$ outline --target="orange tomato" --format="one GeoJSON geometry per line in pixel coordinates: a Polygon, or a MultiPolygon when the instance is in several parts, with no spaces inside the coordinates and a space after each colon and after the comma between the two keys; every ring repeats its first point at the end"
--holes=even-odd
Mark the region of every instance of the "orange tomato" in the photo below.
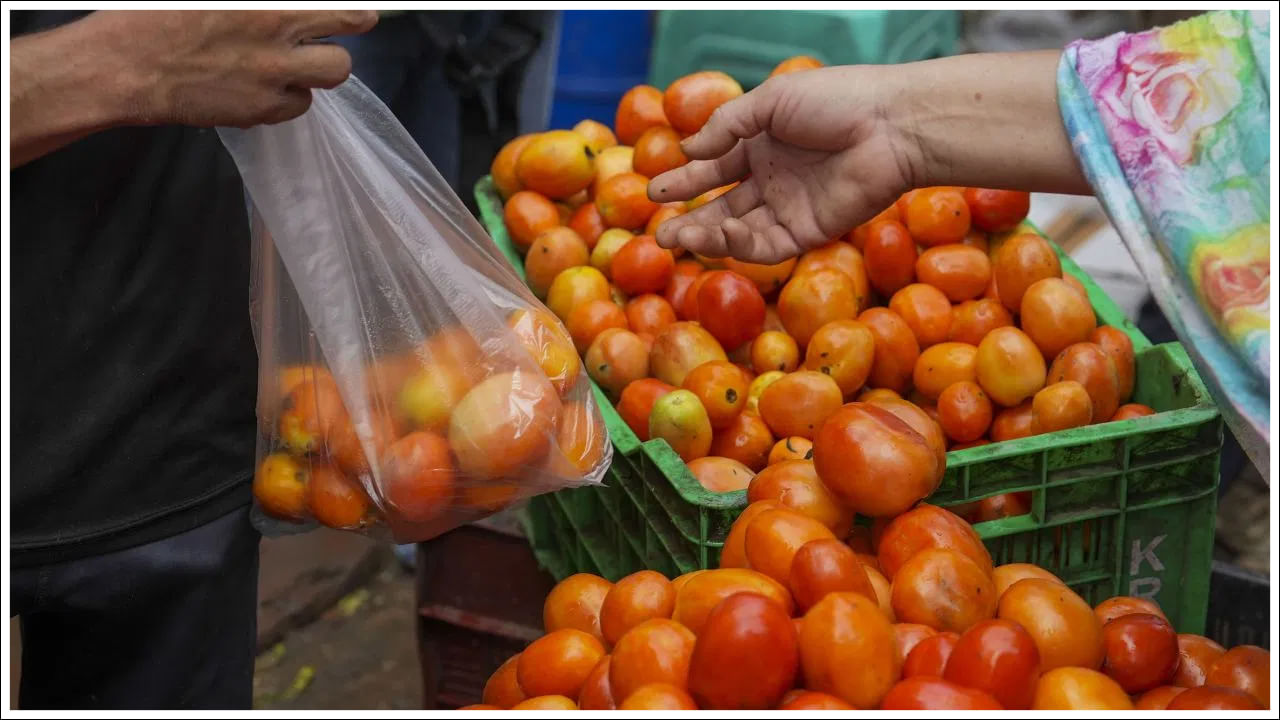
{"type": "Polygon", "coordinates": [[[883,398],[867,401],[867,403],[888,411],[900,419],[918,433],[934,451],[938,461],[935,482],[939,482],[945,469],[946,459],[946,439],[934,412],[931,412],[931,406],[920,406],[905,400],[893,398],[883,398]]]}
{"type": "Polygon", "coordinates": [[[993,255],[993,280],[998,288],[999,299],[1009,310],[1016,312],[1020,311],[1023,296],[1028,288],[1037,281],[1046,278],[1062,278],[1062,273],[1060,261],[1052,246],[1041,236],[1029,233],[1021,233],[1013,236],[1005,241],[993,255]]]}
{"type": "Polygon", "coordinates": [[[845,397],[850,396],[865,384],[870,372],[874,357],[874,336],[867,326],[855,320],[846,319],[832,321],[824,325],[814,333],[807,347],[804,366],[806,370],[817,371],[832,377],[845,397]]]}
{"type": "Polygon", "coordinates": [[[547,633],[566,628],[575,629],[589,634],[599,640],[605,639],[601,629],[601,607],[613,584],[601,577],[587,573],[578,573],[565,578],[555,586],[544,601],[543,616],[544,628],[547,633]]]}
{"type": "Polygon", "coordinates": [[[748,489],[748,502],[755,503],[765,500],[775,500],[781,507],[789,509],[819,521],[836,535],[842,537],[848,533],[852,524],[853,514],[820,480],[812,462],[805,460],[784,460],[767,467],[753,479],[748,489]]]}
{"type": "Polygon", "coordinates": [[[1076,666],[1082,668],[1098,668],[1102,663],[1103,651],[1101,626],[1088,604],[1078,595],[1061,583],[1043,579],[1028,578],[1019,581],[1005,591],[999,598],[998,617],[1019,623],[1034,637],[1044,671],[1067,666],[1076,666]]]}
{"type": "Polygon", "coordinates": [[[1084,387],[1079,382],[1069,381],[1054,383],[1037,392],[1032,401],[1031,434],[1036,435],[1085,426],[1091,422],[1093,409],[1092,402],[1084,387]]]}
{"type": "Polygon", "coordinates": [[[360,484],[330,465],[316,463],[312,465],[307,487],[308,491],[307,505],[317,522],[328,527],[343,529],[359,528],[366,522],[371,506],[368,498],[360,484]]]}
{"type": "Polygon", "coordinates": [[[1006,590],[1019,580],[1030,578],[1035,578],[1061,583],[1060,579],[1048,571],[1035,565],[1022,563],[1011,563],[995,567],[993,571],[993,580],[995,584],[997,595],[1002,596],[1006,590]]]}
{"type": "Polygon", "coordinates": [[[903,398],[896,391],[885,388],[873,388],[871,389],[865,389],[857,395],[856,400],[859,402],[873,402],[879,400],[902,400],[903,398]]]}
{"type": "MultiPolygon", "coordinates": [[[[1264,708],[1270,709],[1270,656],[1268,651],[1253,645],[1241,645],[1231,649],[1214,661],[1206,678],[1206,685],[1242,691],[1250,695],[1264,708]]],[[[1163,628],[1169,625],[1165,622],[1163,628]]]]}
{"type": "Polygon", "coordinates": [[[528,711],[565,710],[575,710],[579,709],[575,702],[571,699],[562,695],[549,695],[529,698],[510,708],[512,710],[528,711]]]}
{"type": "MultiPolygon", "coordinates": [[[[691,578],[677,593],[676,604],[672,619],[696,635],[700,635],[712,610],[725,599],[733,595],[746,592],[760,594],[777,603],[789,617],[795,607],[792,598],[786,587],[767,575],[752,569],[738,568],[722,568],[706,571],[691,578]]],[[[774,510],[767,509],[756,515],[757,519],[774,510]]]]}
{"type": "Polygon", "coordinates": [[[971,381],[960,381],[950,385],[939,395],[937,403],[940,424],[945,434],[954,441],[961,443],[973,442],[985,435],[991,423],[993,415],[993,408],[989,399],[979,386],[971,381]]]}
{"type": "Polygon", "coordinates": [[[950,332],[953,313],[951,303],[943,293],[933,286],[915,282],[895,292],[889,302],[889,309],[901,316],[912,331],[922,349],[945,341],[950,332]]]}
{"type": "Polygon", "coordinates": [[[663,109],[663,92],[654,87],[645,85],[638,85],[627,91],[620,100],[617,108],[614,127],[619,141],[624,145],[633,146],[644,132],[651,127],[669,125],[663,109]]]}
{"type": "Polygon", "coordinates": [[[799,366],[799,350],[795,340],[784,332],[776,331],[766,331],[761,333],[750,343],[750,356],[752,368],[757,374],[776,370],[786,372],[793,372],[799,366]]]}
{"type": "Polygon", "coordinates": [[[853,592],[861,594],[872,600],[877,600],[875,589],[856,554],[847,546],[835,538],[812,540],[801,546],[794,556],[788,582],[799,611],[807,611],[829,594],[835,592],[853,592]]]}
{"type": "Polygon", "coordinates": [[[1075,381],[1083,386],[1092,402],[1094,420],[1100,423],[1114,416],[1119,406],[1119,384],[1113,360],[1101,347],[1093,343],[1081,342],[1069,346],[1056,357],[1048,370],[1047,382],[1075,381]]]}
{"type": "Polygon", "coordinates": [[[777,304],[777,310],[783,326],[802,348],[806,346],[819,328],[831,321],[854,318],[858,313],[858,303],[851,280],[847,274],[838,270],[824,269],[792,277],[780,292],[777,304]]]}
{"type": "Polygon", "coordinates": [[[963,632],[978,622],[994,616],[997,599],[989,573],[960,552],[946,549],[928,549],[917,553],[904,563],[893,576],[891,600],[895,615],[901,621],[923,624],[941,631],[963,632]]]}
{"type": "Polygon", "coordinates": [[[1043,356],[1029,337],[1022,331],[1013,327],[1003,327],[990,331],[979,345],[976,360],[977,382],[994,402],[1005,407],[1013,407],[1030,398],[1044,386],[1047,375],[1043,356]]]}
{"type": "Polygon", "coordinates": [[[657,211],[658,205],[648,198],[647,192],[648,178],[636,172],[621,172],[601,182],[595,193],[595,203],[605,224],[612,228],[635,229],[643,227],[651,216],[657,211]]]}
{"type": "Polygon", "coordinates": [[[1088,302],[1060,278],[1052,277],[1034,282],[1024,293],[1020,310],[1022,328],[1038,347],[1046,358],[1052,358],[1067,347],[1075,343],[1087,341],[1096,328],[1096,317],[1088,302]]]}
{"type": "Polygon", "coordinates": [[[1132,341],[1123,331],[1111,326],[1102,326],[1097,328],[1090,334],[1088,341],[1097,344],[1112,358],[1116,370],[1120,403],[1127,403],[1132,397],[1135,374],[1135,359],[1132,341]]]}
{"type": "Polygon", "coordinates": [[[681,688],[669,683],[653,683],[641,687],[625,699],[618,709],[627,711],[646,710],[695,710],[700,709],[690,695],[681,688]]]}
{"type": "Polygon", "coordinates": [[[748,488],[748,506],[740,513],[731,526],[722,548],[719,565],[720,568],[748,568],[749,564],[746,556],[745,547],[746,530],[752,520],[758,515],[766,510],[781,507],[780,503],[774,500],[757,501],[751,499],[751,488],[758,480],[759,475],[748,488]]]}
{"type": "Polygon", "coordinates": [[[979,523],[1028,514],[1030,511],[1031,495],[1030,491],[1020,493],[1006,493],[985,498],[978,502],[974,516],[969,522],[979,523]]]}
{"type": "Polygon", "coordinates": [[[1165,710],[1174,697],[1187,689],[1171,686],[1162,686],[1142,694],[1135,702],[1135,710],[1165,710]]]}
{"type": "Polygon", "coordinates": [[[749,382],[743,372],[735,365],[727,361],[711,361],[696,367],[686,375],[683,387],[696,395],[706,411],[712,427],[716,429],[722,429],[729,426],[745,407],[749,382]]]}
{"type": "Polygon", "coordinates": [[[819,372],[806,370],[789,374],[769,384],[761,394],[759,402],[759,414],[776,436],[797,436],[813,438],[826,420],[840,408],[843,398],[839,385],[829,376],[819,372]]]}
{"type": "Polygon", "coordinates": [[[989,332],[999,327],[1013,326],[1013,319],[1011,315],[998,300],[983,298],[962,302],[953,309],[953,320],[948,338],[952,341],[966,343],[977,346],[989,332]]]}
{"type": "Polygon", "coordinates": [[[520,154],[536,134],[525,134],[508,141],[500,150],[494,158],[491,165],[491,174],[495,188],[504,200],[524,189],[516,174],[516,164],[520,154]]]}
{"type": "Polygon", "coordinates": [[[947,631],[934,634],[920,639],[905,655],[902,674],[904,678],[919,676],[942,677],[960,636],[956,633],[947,631]]]}
{"type": "Polygon", "coordinates": [[[530,644],[520,655],[517,664],[517,679],[522,690],[531,697],[554,695],[577,697],[591,672],[599,661],[606,655],[604,647],[596,637],[580,630],[566,628],[550,632],[530,644]]]}
{"type": "Polygon", "coordinates": [[[908,201],[903,215],[906,226],[912,238],[922,246],[929,247],[960,242],[968,232],[971,222],[969,208],[961,193],[951,188],[938,187],[918,190],[908,201]]]}
{"type": "Polygon", "coordinates": [[[765,317],[765,302],[755,284],[743,276],[728,270],[710,271],[697,287],[697,319],[721,344],[726,350],[731,351],[754,339],[762,331],[765,317]]]}
{"type": "Polygon", "coordinates": [[[622,578],[608,590],[599,609],[599,625],[605,640],[612,645],[618,643],[626,632],[650,619],[669,619],[674,609],[676,592],[671,582],[658,572],[643,570],[622,578]]]}
{"type": "MultiPolygon", "coordinates": [[[[896,203],[890,205],[869,220],[856,227],[848,233],[848,241],[860,252],[865,253],[871,227],[876,223],[883,220],[892,220],[899,223],[901,219],[896,203]]],[[[905,234],[905,225],[902,230],[905,234]]]]}
{"type": "Polygon", "coordinates": [[[1171,710],[1262,710],[1266,708],[1248,693],[1232,688],[1204,686],[1189,689],[1177,695],[1170,700],[1166,709],[1171,710]]]}
{"type": "Polygon", "coordinates": [[[686,75],[672,82],[663,94],[663,110],[671,125],[685,135],[697,133],[710,117],[717,107],[743,94],[743,89],[732,77],[720,71],[702,71],[686,75]]]}
{"type": "Polygon", "coordinates": [[[625,330],[629,328],[625,312],[611,300],[595,299],[578,305],[571,310],[565,322],[577,351],[585,353],[597,337],[607,329],[616,328],[625,330]]]}
{"type": "Polygon", "coordinates": [[[1110,419],[1111,422],[1120,421],[1149,416],[1155,414],[1155,410],[1148,406],[1134,403],[1129,403],[1119,407],[1116,412],[1110,419]]]}
{"type": "Polygon", "coordinates": [[[1129,596],[1116,596],[1103,601],[1096,606],[1094,610],[1095,614],[1103,625],[1116,618],[1131,614],[1148,614],[1167,619],[1158,605],[1149,599],[1129,596]]]}
{"type": "Polygon", "coordinates": [[[589,253],[587,246],[574,230],[566,227],[555,227],[539,235],[533,242],[527,253],[525,261],[526,273],[529,286],[540,299],[545,299],[552,283],[559,273],[568,268],[588,265],[589,253]]]}
{"type": "Polygon", "coordinates": [[[994,417],[990,430],[990,437],[993,442],[1001,442],[1031,436],[1032,403],[1028,400],[1015,407],[999,409],[994,417]]]}
{"type": "Polygon", "coordinates": [[[617,140],[613,132],[605,125],[592,119],[584,119],[573,126],[572,130],[582,136],[595,154],[607,148],[617,145],[617,140]]]}
{"type": "Polygon", "coordinates": [[[851,403],[831,414],[814,438],[814,464],[824,483],[858,513],[874,517],[893,516],[903,512],[935,490],[941,477],[937,450],[915,429],[888,410],[869,403],[851,403]],[[888,476],[896,479],[889,485],[882,480],[888,476]]]}
{"type": "Polygon", "coordinates": [[[609,678],[609,670],[611,663],[611,656],[606,655],[599,661],[586,680],[577,698],[578,708],[584,710],[615,710],[616,706],[609,678]]]}
{"type": "Polygon", "coordinates": [[[812,460],[812,443],[809,439],[798,436],[791,436],[778,441],[771,449],[766,464],[770,466],[789,460],[812,460]]]}
{"type": "Polygon", "coordinates": [[[655,337],[668,326],[676,322],[676,315],[670,304],[660,295],[650,293],[637,296],[628,301],[625,308],[627,323],[635,333],[647,333],[655,337]]]}
{"type": "Polygon", "coordinates": [[[765,596],[752,593],[740,593],[726,598],[711,611],[696,642],[689,667],[688,687],[700,707],[708,709],[772,709],[794,684],[799,664],[798,638],[790,617],[780,605],[765,596]]]}
{"type": "Polygon", "coordinates": [[[774,438],[767,425],[756,413],[741,412],[725,427],[714,432],[709,454],[737,461],[755,473],[763,470],[768,464],[768,459],[774,444],[774,438]]]}
{"type": "Polygon", "coordinates": [[[510,708],[525,700],[527,696],[518,683],[517,672],[519,654],[516,654],[503,663],[487,680],[482,695],[483,703],[501,708],[510,708]]]}
{"type": "Polygon", "coordinates": [[[634,333],[621,328],[607,328],[597,335],[588,348],[584,358],[588,374],[602,388],[616,396],[629,384],[650,375],[650,349],[647,343],[634,333]]]}
{"type": "Polygon", "coordinates": [[[655,618],[643,622],[624,633],[613,648],[609,675],[614,697],[629,697],[638,689],[652,683],[669,683],[681,688],[685,687],[689,664],[696,638],[688,628],[674,620],[655,618]]]}
{"type": "Polygon", "coordinates": [[[736,460],[724,457],[706,456],[688,461],[689,470],[703,487],[712,492],[722,493],[738,491],[746,489],[754,474],[751,469],[736,460]]]}
{"type": "Polygon", "coordinates": [[[960,302],[980,297],[990,283],[991,275],[990,259],[983,250],[961,244],[951,244],[928,249],[920,255],[916,262],[915,274],[918,281],[939,288],[951,302],[960,302]]]}
{"type": "Polygon", "coordinates": [[[872,223],[867,230],[863,254],[870,285],[883,296],[891,296],[915,280],[915,269],[918,253],[916,243],[903,223],[893,219],[884,219],[872,223]]]}
{"type": "Polygon", "coordinates": [[[553,130],[536,135],[524,146],[515,163],[516,174],[522,186],[553,199],[567,198],[588,187],[595,176],[594,152],[581,134],[567,130],[553,130]]]}
{"type": "Polygon", "coordinates": [[[729,257],[723,259],[724,269],[732,271],[746,278],[754,283],[761,294],[766,296],[780,289],[792,275],[798,263],[794,257],[779,263],[770,265],[749,263],[729,257]]]}
{"type": "Polygon", "coordinates": [[[918,676],[905,679],[896,684],[885,696],[880,706],[880,710],[1004,710],[1003,706],[987,693],[980,690],[964,687],[941,678],[918,676]]]}
{"type": "Polygon", "coordinates": [[[707,362],[728,360],[724,350],[711,334],[695,322],[681,321],[668,326],[656,336],[650,354],[650,367],[654,376],[663,381],[676,386],[682,385],[688,374],[695,368],[707,362]]]}
{"type": "Polygon", "coordinates": [[[825,710],[854,710],[855,708],[841,699],[829,694],[810,691],[798,691],[789,699],[785,699],[778,709],[788,711],[825,710]]]}
{"type": "Polygon", "coordinates": [[[815,58],[808,56],[802,55],[788,58],[777,65],[770,73],[769,78],[784,74],[819,68],[823,67],[823,63],[815,58]]]}
{"type": "Polygon", "coordinates": [[[874,338],[874,357],[868,377],[868,384],[874,388],[891,389],[898,393],[905,392],[911,381],[920,353],[919,344],[910,326],[895,312],[886,308],[870,308],[859,315],[858,320],[870,330],[874,338]]]}
{"type": "Polygon", "coordinates": [[[1012,230],[1017,227],[1028,214],[1030,205],[1030,194],[1026,192],[976,188],[965,188],[964,198],[970,210],[971,221],[974,226],[987,232],[1002,232],[1012,230]]]}
{"type": "Polygon", "coordinates": [[[599,191],[604,182],[618,174],[633,172],[632,162],[634,155],[633,148],[626,146],[615,146],[603,150],[596,156],[596,174],[590,189],[592,199],[599,191]]]}
{"type": "Polygon", "coordinates": [[[565,269],[556,276],[547,292],[546,305],[560,320],[566,320],[574,307],[592,300],[610,300],[608,281],[600,271],[592,267],[582,266],[565,269]]]}
{"type": "Polygon", "coordinates": [[[1214,662],[1226,652],[1226,648],[1203,636],[1191,634],[1178,634],[1179,665],[1172,682],[1175,686],[1189,688],[1203,686],[1214,662]]]}
{"type": "Polygon", "coordinates": [[[945,509],[924,502],[910,510],[892,519],[883,530],[877,543],[879,564],[884,573],[892,579],[903,565],[913,556],[927,549],[947,549],[957,551],[970,559],[987,575],[992,575],[992,562],[990,554],[977,532],[957,515],[945,509]]]}
{"type": "Polygon", "coordinates": [[[943,391],[954,384],[965,382],[973,383],[977,379],[976,364],[978,352],[976,346],[955,342],[941,342],[925,349],[920,355],[913,372],[913,379],[916,390],[927,400],[937,401],[943,391]]]}
{"type": "Polygon", "coordinates": [[[266,456],[255,473],[253,484],[253,494],[258,503],[267,514],[282,520],[300,521],[306,517],[308,510],[308,469],[297,458],[285,453],[274,453],[266,456]]]}
{"type": "Polygon", "coordinates": [[[647,129],[637,140],[634,147],[633,165],[636,172],[648,178],[653,178],[665,172],[685,165],[689,161],[680,148],[680,134],[670,127],[659,125],[647,129]]]}
{"type": "Polygon", "coordinates": [[[1105,675],[1087,667],[1068,666],[1048,669],[1037,682],[1031,710],[1133,710],[1133,704],[1130,698],[1119,685],[1105,675]]]}
{"type": "Polygon", "coordinates": [[[807,542],[819,539],[834,539],[835,537],[828,527],[818,520],[785,507],[764,511],[747,526],[744,546],[749,567],[770,577],[785,586],[789,582],[793,562],[797,552],[807,542]]]}
{"type": "Polygon", "coordinates": [[[891,584],[874,564],[875,557],[860,555],[859,559],[863,562],[863,567],[875,591],[878,606],[882,613],[891,623],[896,621],[892,607],[891,596],[891,584]]]}
{"type": "MultiPolygon", "coordinates": [[[[436,518],[447,509],[453,497],[455,469],[449,446],[468,448],[468,443],[455,443],[427,430],[409,434],[391,444],[381,460],[382,492],[389,511],[409,522],[423,523],[436,518]]],[[[539,451],[535,448],[539,441],[533,439],[523,448],[514,448],[513,452],[518,455],[529,453],[528,457],[536,457],[539,451]]],[[[470,467],[475,467],[471,453],[465,451],[457,457],[460,465],[466,461],[470,467]]],[[[473,411],[464,406],[467,402],[465,398],[458,409],[465,414],[473,411]]],[[[544,435],[540,440],[544,450],[547,439],[544,435]]],[[[505,430],[498,430],[498,435],[505,434],[505,430]]],[[[544,407],[544,411],[555,412],[544,407]]]]}
{"type": "Polygon", "coordinates": [[[794,274],[798,275],[825,269],[832,269],[844,272],[852,282],[859,311],[866,309],[870,303],[869,279],[864,259],[860,251],[851,244],[837,240],[803,254],[795,266],[794,274]]]}
{"type": "Polygon", "coordinates": [[[896,639],[892,626],[875,602],[858,593],[836,592],[827,595],[807,613],[800,634],[800,652],[806,688],[831,694],[861,709],[875,709],[899,678],[900,670],[896,639]]]}

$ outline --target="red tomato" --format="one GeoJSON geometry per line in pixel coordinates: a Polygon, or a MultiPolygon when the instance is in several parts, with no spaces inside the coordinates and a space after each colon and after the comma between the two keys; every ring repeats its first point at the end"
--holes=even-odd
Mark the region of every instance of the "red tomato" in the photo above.
{"type": "Polygon", "coordinates": [[[906,656],[903,666],[903,677],[926,676],[942,677],[951,655],[960,637],[956,632],[942,632],[919,641],[906,656]]]}
{"type": "Polygon", "coordinates": [[[978,228],[987,232],[1001,232],[1014,229],[1029,214],[1030,196],[1028,192],[974,188],[965,188],[964,198],[969,208],[972,224],[978,228]]]}
{"type": "Polygon", "coordinates": [[[752,340],[762,332],[765,316],[765,301],[753,282],[739,274],[728,270],[711,271],[698,289],[697,304],[697,319],[721,344],[726,351],[731,351],[752,340]]]}
{"type": "Polygon", "coordinates": [[[985,692],[960,686],[941,678],[921,676],[903,679],[890,690],[881,703],[880,710],[1001,710],[1005,709],[998,701],[985,692]]]}
{"type": "Polygon", "coordinates": [[[987,692],[1008,709],[1027,709],[1031,707],[1039,671],[1039,653],[1033,637],[1019,624],[1006,620],[994,619],[978,623],[961,635],[950,655],[943,677],[960,685],[987,692]]]}
{"type": "Polygon", "coordinates": [[[1267,709],[1249,694],[1236,689],[1211,686],[1202,686],[1188,689],[1172,698],[1167,707],[1168,710],[1261,710],[1267,709]]]}
{"type": "Polygon", "coordinates": [[[688,689],[702,709],[771,709],[777,706],[785,693],[794,685],[800,663],[797,632],[787,613],[778,603],[762,595],[744,592],[732,595],[719,603],[708,616],[695,644],[689,668],[688,689]]]}
{"type": "Polygon", "coordinates": [[[1102,671],[1114,680],[1129,694],[1135,695],[1171,682],[1179,664],[1177,634],[1165,618],[1149,614],[1128,614],[1109,621],[1103,626],[1104,657],[1102,671]]]}

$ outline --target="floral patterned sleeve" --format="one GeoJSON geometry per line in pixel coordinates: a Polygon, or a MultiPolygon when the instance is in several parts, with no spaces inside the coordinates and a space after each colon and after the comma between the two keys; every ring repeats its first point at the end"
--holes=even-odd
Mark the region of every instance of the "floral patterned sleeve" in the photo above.
{"type": "Polygon", "coordinates": [[[1269,34],[1266,13],[1227,11],[1209,13],[1166,28],[1073,43],[1066,48],[1058,72],[1059,101],[1066,129],[1090,183],[1149,284],[1151,292],[1209,385],[1227,422],[1255,464],[1269,480],[1270,308],[1270,119],[1269,34]]]}

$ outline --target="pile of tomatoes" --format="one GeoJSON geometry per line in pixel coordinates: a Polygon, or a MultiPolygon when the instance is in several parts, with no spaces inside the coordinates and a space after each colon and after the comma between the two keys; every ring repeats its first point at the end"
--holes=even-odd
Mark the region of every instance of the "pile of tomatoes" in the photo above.
{"type": "MultiPolygon", "coordinates": [[[[659,247],[653,237],[660,223],[698,207],[731,188],[719,188],[687,203],[655,204],[647,196],[648,178],[686,163],[679,140],[698,130],[717,106],[743,93],[736,81],[720,72],[699,72],[679,79],[664,91],[640,85],[622,97],[613,130],[597,122],[514,139],[494,159],[491,176],[505,201],[505,224],[524,259],[529,285],[565,325],[590,377],[615,400],[618,412],[640,439],[662,438],[678,453],[704,488],[717,492],[741,490],[766,466],[785,459],[812,459],[824,483],[843,502],[863,515],[888,516],[903,512],[938,487],[947,451],[1154,413],[1149,407],[1130,403],[1135,376],[1134,347],[1124,331],[1099,325],[1083,285],[1063,271],[1053,246],[1021,225],[1029,209],[1028,193],[938,186],[912,191],[850,234],[775,266],[688,256],[659,247]]],[[[973,520],[1026,513],[1027,497],[1011,494],[971,508],[973,520]]],[[[784,62],[774,73],[801,71],[818,66],[809,58],[784,62]]]]}
{"type": "Polygon", "coordinates": [[[1116,597],[1092,607],[1054,575],[1030,564],[996,566],[973,528],[956,514],[925,504],[841,540],[851,518],[822,513],[822,504],[798,490],[807,483],[795,481],[788,492],[776,484],[742,514],[727,538],[720,569],[695,571],[670,580],[654,571],[640,571],[613,583],[592,574],[570,575],[552,590],[544,604],[545,634],[502,665],[488,680],[479,709],[772,709],[999,710],[1262,709],[1269,703],[1269,652],[1253,645],[1226,649],[1201,635],[1177,634],[1156,603],[1138,597],[1116,597]]]}

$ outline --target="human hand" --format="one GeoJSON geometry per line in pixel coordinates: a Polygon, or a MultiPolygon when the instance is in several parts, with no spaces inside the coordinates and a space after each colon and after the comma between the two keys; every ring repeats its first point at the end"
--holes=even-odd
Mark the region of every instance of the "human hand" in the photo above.
{"type": "Polygon", "coordinates": [[[83,21],[101,33],[102,43],[91,48],[116,64],[130,116],[125,124],[179,124],[203,127],[222,126],[244,127],[286,121],[304,113],[311,104],[311,88],[332,88],[342,83],[350,75],[351,59],[346,50],[334,44],[311,42],[319,38],[364,33],[377,23],[375,11],[99,11],[83,21]]]}
{"type": "Polygon", "coordinates": [[[876,77],[883,69],[853,66],[825,68],[778,76],[718,108],[701,131],[685,140],[682,147],[690,163],[652,179],[648,196],[659,202],[691,199],[701,193],[742,179],[737,187],[696,210],[667,221],[658,230],[657,241],[665,248],[681,247],[709,257],[729,256],[752,262],[773,264],[824,244],[884,209],[914,184],[914,169],[920,162],[918,150],[910,135],[889,119],[893,88],[876,77]]]}

